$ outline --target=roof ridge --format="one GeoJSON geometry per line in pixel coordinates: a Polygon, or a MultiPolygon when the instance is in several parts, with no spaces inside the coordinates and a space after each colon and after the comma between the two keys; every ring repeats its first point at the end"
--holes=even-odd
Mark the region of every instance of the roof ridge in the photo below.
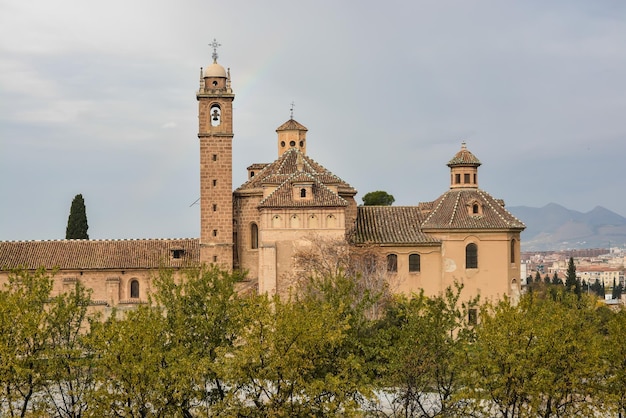
{"type": "Polygon", "coordinates": [[[315,185],[331,193],[343,202],[343,203],[348,204],[348,202],[337,193],[335,192],[320,181],[319,181],[313,173],[302,171],[297,171],[293,173],[278,186],[269,194],[259,202],[259,205],[262,205],[287,184],[291,182],[294,178],[298,176],[303,175],[309,178],[313,181],[315,185]]]}
{"type": "Polygon", "coordinates": [[[439,201],[437,205],[434,209],[430,211],[427,218],[425,219],[423,223],[427,223],[429,222],[431,217],[434,216],[434,215],[441,206],[446,198],[447,194],[448,194],[449,190],[444,193],[444,194],[440,196],[439,201]]]}
{"type": "Polygon", "coordinates": [[[460,198],[462,191],[460,191],[456,196],[456,200],[455,200],[452,214],[448,223],[450,225],[452,225],[453,221],[456,216],[460,199],[460,198]]]}
{"type": "MultiPolygon", "coordinates": [[[[511,222],[510,222],[502,215],[501,211],[493,206],[491,202],[493,200],[495,200],[495,198],[485,191],[480,189],[477,189],[478,192],[484,199],[489,205],[498,215],[502,221],[511,226],[511,222]]],[[[523,222],[508,211],[507,211],[505,207],[501,205],[498,205],[499,208],[503,209],[512,217],[518,222],[522,224],[523,224],[523,222]]]]}

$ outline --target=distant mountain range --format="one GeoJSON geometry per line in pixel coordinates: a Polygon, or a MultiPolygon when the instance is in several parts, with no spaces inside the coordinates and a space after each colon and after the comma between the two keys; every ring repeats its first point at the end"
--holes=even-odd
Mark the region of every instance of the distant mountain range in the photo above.
{"type": "Polygon", "coordinates": [[[553,202],[541,208],[535,208],[523,206],[507,207],[510,212],[528,226],[521,236],[522,242],[521,251],[537,251],[594,248],[608,248],[608,246],[626,246],[626,218],[601,206],[597,206],[591,211],[584,213],[568,209],[553,202]]]}

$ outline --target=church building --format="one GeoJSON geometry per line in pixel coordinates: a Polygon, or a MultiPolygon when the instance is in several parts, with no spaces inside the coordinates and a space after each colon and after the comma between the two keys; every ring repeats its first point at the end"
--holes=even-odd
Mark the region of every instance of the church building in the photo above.
{"type": "Polygon", "coordinates": [[[233,103],[235,95],[231,86],[230,70],[220,65],[214,48],[212,63],[200,72],[199,88],[196,95],[198,103],[198,133],[200,156],[200,237],[187,239],[0,241],[0,282],[5,281],[9,270],[19,268],[32,270],[42,267],[56,270],[54,292],[63,292],[79,280],[92,289],[94,303],[109,307],[145,303],[151,289],[151,277],[162,267],[180,269],[200,263],[215,264],[229,270],[240,269],[248,272],[247,286],[261,292],[282,293],[288,290],[290,273],[295,269],[294,255],[312,236],[341,240],[349,238],[350,245],[374,247],[387,261],[387,275],[396,284],[394,291],[410,293],[424,289],[426,295],[437,294],[456,281],[464,283],[464,294],[471,296],[479,294],[484,298],[515,297],[520,293],[520,233],[526,226],[505,209],[504,202],[479,189],[478,170],[481,163],[467,148],[465,142],[447,164],[450,169],[450,187],[434,201],[411,206],[358,206],[355,199],[357,190],[307,155],[307,128],[292,117],[276,129],[277,160],[267,163],[251,162],[245,183],[233,189],[233,103]]]}

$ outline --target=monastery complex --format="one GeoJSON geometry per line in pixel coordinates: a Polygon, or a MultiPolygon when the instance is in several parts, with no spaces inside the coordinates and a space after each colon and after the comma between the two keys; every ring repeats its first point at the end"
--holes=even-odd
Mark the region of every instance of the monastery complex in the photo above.
{"type": "Polygon", "coordinates": [[[233,122],[233,102],[235,98],[229,70],[220,65],[214,51],[212,63],[201,72],[197,94],[198,108],[198,134],[200,158],[200,237],[187,239],[0,241],[0,281],[6,280],[9,269],[59,269],[54,277],[54,292],[62,292],[80,281],[93,290],[94,304],[109,307],[123,307],[145,302],[151,290],[151,278],[162,267],[178,269],[203,263],[216,264],[227,270],[238,269],[247,271],[247,285],[259,292],[282,293],[290,288],[289,277],[296,268],[293,255],[314,237],[349,241],[350,245],[374,248],[386,260],[387,274],[397,292],[416,292],[423,288],[427,295],[437,294],[456,281],[463,283],[465,297],[480,294],[482,298],[515,297],[520,293],[522,275],[520,269],[520,233],[526,226],[505,209],[504,202],[479,189],[479,160],[463,145],[447,164],[450,169],[450,187],[434,201],[420,203],[416,206],[358,206],[355,200],[357,190],[309,156],[307,152],[307,128],[292,117],[276,129],[276,138],[267,144],[276,147],[277,159],[269,163],[250,163],[246,183],[233,188],[232,143],[234,139],[233,122]]]}

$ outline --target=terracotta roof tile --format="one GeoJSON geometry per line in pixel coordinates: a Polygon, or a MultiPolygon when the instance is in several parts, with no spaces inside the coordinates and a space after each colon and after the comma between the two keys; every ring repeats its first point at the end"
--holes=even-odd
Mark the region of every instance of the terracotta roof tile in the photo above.
{"type": "Polygon", "coordinates": [[[293,119],[290,119],[284,123],[276,129],[277,133],[278,131],[293,130],[301,130],[308,131],[308,129],[293,119]]]}
{"type": "Polygon", "coordinates": [[[358,209],[356,229],[354,239],[356,244],[362,244],[369,243],[373,244],[404,245],[417,245],[419,244],[438,245],[440,241],[423,233],[420,227],[422,220],[421,212],[418,207],[412,206],[359,206],[358,209]]]}
{"type": "Polygon", "coordinates": [[[245,183],[235,190],[235,193],[241,191],[262,188],[263,184],[275,184],[279,185],[283,183],[293,174],[298,171],[298,160],[302,161],[302,172],[309,173],[322,183],[326,185],[332,185],[337,187],[341,193],[349,193],[356,194],[356,190],[346,182],[341,179],[319,164],[296,148],[291,148],[286,151],[275,161],[267,165],[259,172],[245,183]]]}
{"type": "Polygon", "coordinates": [[[348,202],[326,186],[316,178],[313,174],[304,172],[295,172],[270,194],[259,203],[260,208],[299,207],[343,207],[348,206],[348,202]],[[312,196],[304,199],[294,199],[293,183],[308,183],[312,185],[312,196]]]}
{"type": "MultiPolygon", "coordinates": [[[[435,229],[525,229],[525,225],[504,208],[503,201],[495,199],[483,190],[470,188],[466,189],[451,189],[445,193],[432,203],[432,207],[422,225],[423,230],[435,229]],[[475,202],[482,208],[478,214],[473,214],[472,207],[475,202]]],[[[427,208],[429,204],[422,207],[427,208]]]]}
{"type": "Polygon", "coordinates": [[[446,164],[450,167],[457,166],[473,166],[477,167],[481,165],[481,162],[466,148],[466,144],[463,142],[461,150],[446,164]]]}
{"type": "Polygon", "coordinates": [[[0,241],[0,269],[24,268],[31,269],[42,267],[49,269],[56,267],[69,270],[153,268],[166,267],[178,267],[199,262],[199,239],[134,239],[132,240],[62,240],[40,241],[0,241]],[[181,258],[172,258],[172,250],[183,250],[181,258]]]}

